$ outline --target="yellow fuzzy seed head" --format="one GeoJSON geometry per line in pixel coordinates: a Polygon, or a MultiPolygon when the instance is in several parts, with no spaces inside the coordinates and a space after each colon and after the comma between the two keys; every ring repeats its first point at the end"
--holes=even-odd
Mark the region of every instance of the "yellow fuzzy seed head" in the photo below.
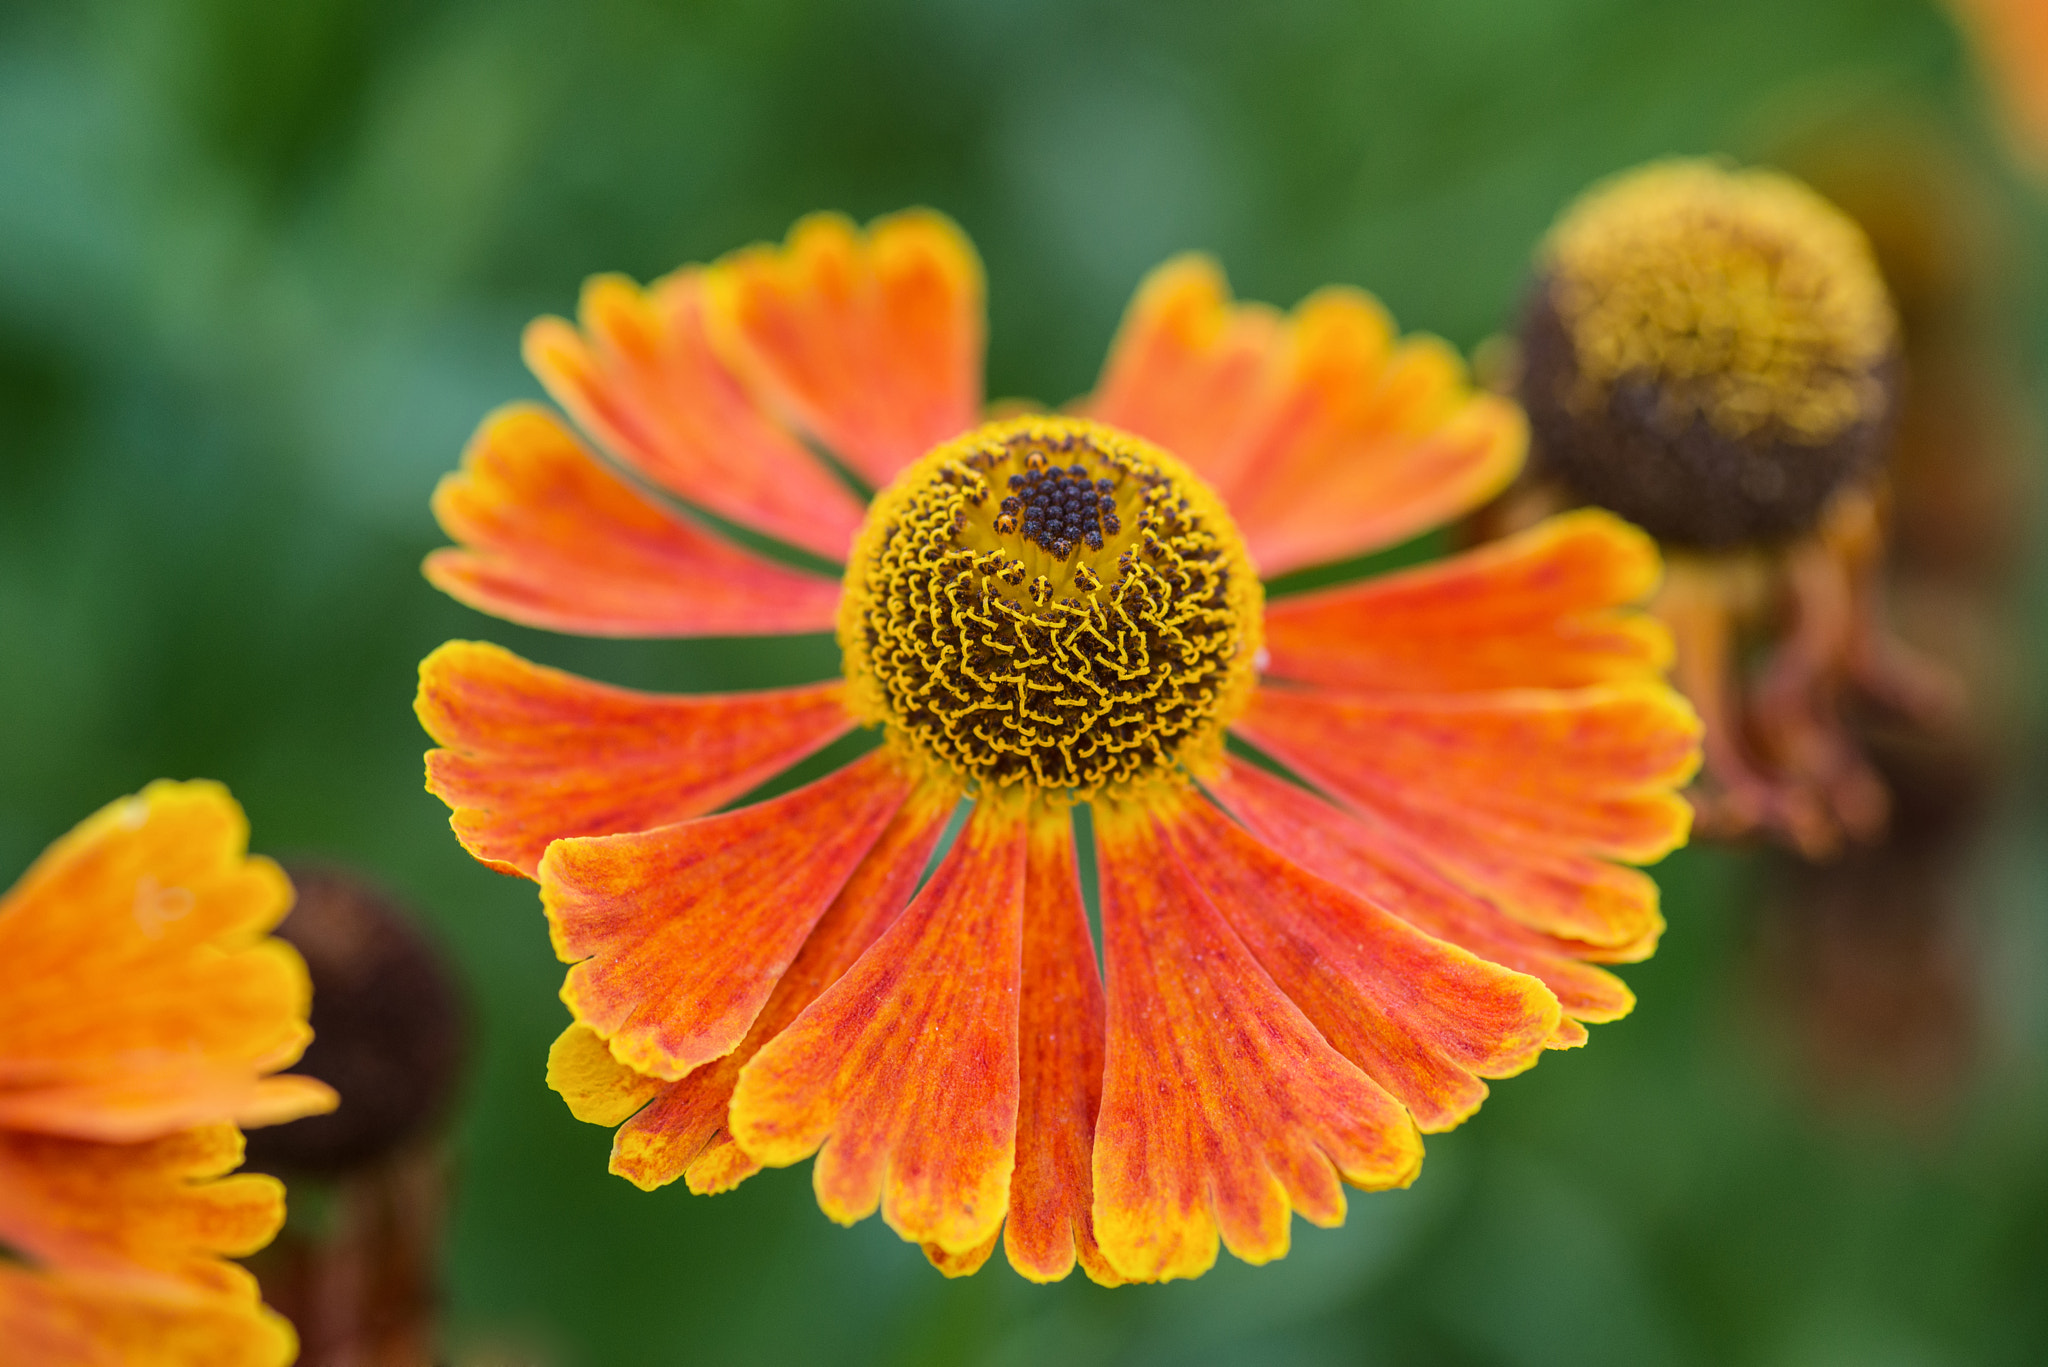
{"type": "Polygon", "coordinates": [[[989,789],[1022,784],[1088,798],[1189,769],[1220,753],[1223,729],[1249,700],[1259,642],[1263,590],[1221,501],[1175,458],[1135,437],[1082,418],[1027,416],[989,424],[928,452],[875,499],[848,563],[838,634],[855,708],[901,748],[989,789]]]}
{"type": "Polygon", "coordinates": [[[1627,172],[1591,189],[1562,217],[1542,252],[1553,300],[1572,341],[1582,388],[1573,405],[1590,410],[1604,403],[1610,386],[1627,377],[1644,377],[1655,383],[1671,429],[1700,413],[1722,434],[1740,439],[1769,429],[1802,444],[1821,445],[1884,408],[1888,394],[1874,371],[1896,348],[1898,323],[1868,242],[1856,223],[1798,181],[1763,170],[1731,170],[1710,161],[1673,160],[1627,172]]]}

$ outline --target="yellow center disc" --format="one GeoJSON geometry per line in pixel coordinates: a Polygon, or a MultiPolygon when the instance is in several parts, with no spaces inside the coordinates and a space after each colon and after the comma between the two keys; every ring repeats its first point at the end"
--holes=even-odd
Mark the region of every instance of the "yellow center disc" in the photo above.
{"type": "Polygon", "coordinates": [[[1032,415],[987,425],[927,453],[875,499],[848,564],[838,635],[856,708],[900,747],[983,785],[1027,783],[1084,798],[1187,768],[1219,750],[1223,729],[1248,700],[1259,642],[1262,590],[1222,502],[1178,460],[1138,439],[1090,420],[1032,415]]]}

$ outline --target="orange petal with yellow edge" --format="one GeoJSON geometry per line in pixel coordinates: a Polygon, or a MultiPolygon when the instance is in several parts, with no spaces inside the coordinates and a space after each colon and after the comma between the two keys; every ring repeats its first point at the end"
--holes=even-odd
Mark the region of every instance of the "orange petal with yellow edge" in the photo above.
{"type": "Polygon", "coordinates": [[[8,1350],[7,1362],[25,1367],[251,1367],[286,1367],[297,1355],[298,1341],[288,1321],[249,1298],[138,1286],[122,1279],[34,1271],[0,1260],[0,1341],[8,1350]]]}
{"type": "Polygon", "coordinates": [[[1150,271],[1129,305],[1094,391],[1077,405],[1090,416],[1142,436],[1168,450],[1225,494],[1242,475],[1239,439],[1264,392],[1274,357],[1283,345],[1287,326],[1278,310],[1259,303],[1234,304],[1221,268],[1206,255],[1185,253],[1150,271]]]}
{"type": "Polygon", "coordinates": [[[1337,1049],[1401,1101],[1424,1132],[1451,1129],[1478,1108],[1488,1091],[1481,1079],[1511,1076],[1536,1062],[1561,1018],[1557,1001],[1541,983],[1430,936],[1379,906],[1296,865],[1235,825],[1206,802],[1194,798],[1159,820],[1182,864],[1276,983],[1337,1049]]]}
{"type": "Polygon", "coordinates": [[[639,1072],[672,1080],[736,1047],[815,924],[908,796],[914,784],[887,752],[879,750],[789,794],[737,810],[631,834],[565,839],[549,846],[537,874],[557,956],[572,964],[560,994],[577,1019],[605,1039],[616,1059],[639,1072]]]}
{"type": "Polygon", "coordinates": [[[1392,911],[1431,936],[1461,946],[1486,959],[1539,979],[1551,990],[1568,1016],[1595,1022],[1618,1019],[1632,1009],[1635,998],[1621,981],[1582,960],[1602,952],[1596,947],[1532,930],[1481,896],[1445,877],[1413,850],[1413,838],[1383,822],[1341,810],[1310,791],[1231,759],[1203,780],[1216,799],[1261,840],[1297,864],[1392,911]]]}
{"type": "MultiPolygon", "coordinates": [[[[948,780],[929,779],[906,801],[817,924],[740,1045],[730,1053],[667,1085],[615,1135],[610,1170],[649,1191],[687,1174],[689,1189],[700,1194],[730,1189],[760,1168],[734,1143],[725,1129],[730,1099],[742,1067],[857,961],[910,901],[958,799],[958,788],[948,780]]],[[[565,1091],[573,1110],[578,1101],[565,1091]]]]}
{"type": "Polygon", "coordinates": [[[297,1059],[308,1040],[309,980],[297,951],[268,934],[291,906],[291,886],[274,863],[246,856],[247,824],[240,808],[218,784],[158,782],[103,809],[51,846],[0,901],[0,1127],[116,1142],[144,1139],[212,1120],[272,1123],[333,1109],[334,1093],[310,1078],[265,1076],[297,1059]]]}
{"type": "Polygon", "coordinates": [[[1093,1158],[1094,1230],[1108,1263],[1127,1280],[1148,1281],[1197,1276],[1214,1264],[1219,1240],[1248,1262],[1266,1262],[1288,1251],[1290,1208],[1323,1227],[1341,1223],[1346,1208],[1339,1179],[1368,1189],[1405,1185],[1417,1174],[1423,1152],[1415,1127],[1399,1102],[1331,1046],[1258,964],[1207,896],[1192,882],[1148,812],[1095,806],[1107,975],[1107,1042],[1104,1085],[1093,1158]]]}
{"type": "Polygon", "coordinates": [[[729,1125],[737,1144],[764,1166],[787,1166],[817,1152],[812,1178],[821,1207],[830,1218],[848,1225],[876,1211],[901,1237],[957,1256],[978,1250],[998,1232],[1008,1208],[1018,1111],[1018,1010],[1027,832],[1023,803],[1011,794],[983,795],[952,850],[914,901],[852,968],[746,1064],[733,1097],[729,1125]]]}
{"type": "Polygon", "coordinates": [[[752,635],[830,630],[840,589],[829,579],[770,563],[665,508],[598,462],[554,415],[533,405],[509,405],[486,420],[464,453],[461,470],[444,477],[432,497],[435,516],[459,546],[430,553],[423,570],[434,585],[469,606],[523,625],[598,636],[752,635]]]}
{"type": "Polygon", "coordinates": [[[1674,792],[1697,769],[1700,727],[1682,696],[1662,684],[1639,683],[1566,690],[1517,690],[1486,693],[1395,695],[1261,687],[1236,728],[1257,745],[1344,796],[1386,797],[1522,840],[1637,862],[1655,860],[1684,842],[1691,810],[1674,792]]]}
{"type": "Polygon", "coordinates": [[[1670,635],[1653,617],[1624,608],[1645,598],[1656,585],[1661,567],[1654,542],[1640,530],[1601,510],[1587,509],[1555,517],[1513,537],[1430,564],[1322,591],[1268,601],[1264,627],[1268,677],[1348,690],[1412,692],[1575,687],[1656,677],[1671,659],[1670,635]]]}
{"type": "Polygon", "coordinates": [[[1103,994],[1076,863],[1068,809],[1040,802],[1033,809],[1027,859],[1020,1022],[1020,1082],[1016,1156],[1005,1241],[1010,1264],[1026,1279],[1045,1283],[1066,1277],[1078,1259],[1091,1279],[1111,1286],[1121,1280],[1100,1253],[1092,1229],[1092,1148],[1101,1092],[1105,1026],[1103,994]]]}
{"type": "Polygon", "coordinates": [[[730,254],[707,270],[708,319],[715,341],[768,402],[877,487],[933,445],[962,434],[980,420],[984,332],[982,268],[970,242],[949,219],[928,210],[914,209],[877,219],[864,232],[840,214],[814,214],[796,223],[782,247],[762,244],[730,254]]]}
{"type": "Polygon", "coordinates": [[[713,350],[706,330],[703,272],[692,266],[642,289],[621,275],[599,275],[585,283],[579,309],[580,329],[560,318],[540,318],[527,328],[523,348],[528,364],[554,397],[605,450],[666,489],[719,516],[830,559],[843,558],[863,514],[860,501],[786,429],[772,419],[713,350]]]}
{"type": "Polygon", "coordinates": [[[1382,548],[1452,519],[1500,491],[1519,469],[1526,449],[1526,423],[1513,403],[1471,389],[1461,359],[1431,337],[1396,341],[1392,322],[1374,298],[1348,287],[1319,290],[1282,321],[1262,305],[1234,305],[1214,264],[1195,256],[1169,261],[1144,282],[1114,344],[1098,390],[1079,405],[1087,414],[1157,442],[1189,462],[1224,497],[1263,575],[1382,548]]]}
{"type": "Polygon", "coordinates": [[[422,661],[415,709],[425,730],[442,746],[427,757],[427,788],[452,808],[451,824],[466,850],[493,868],[533,878],[548,843],[559,838],[641,831],[695,817],[725,805],[852,729],[841,683],[720,695],[657,695],[603,685],[524,660],[496,645],[451,640],[422,661]]]}
{"type": "Polygon", "coordinates": [[[275,1178],[258,1174],[227,1175],[243,1158],[242,1136],[232,1125],[204,1126],[133,1144],[110,1144],[14,1132],[0,1132],[0,1243],[46,1267],[254,1299],[254,1280],[246,1270],[224,1260],[250,1254],[270,1241],[284,1218],[284,1188],[275,1178]]]}

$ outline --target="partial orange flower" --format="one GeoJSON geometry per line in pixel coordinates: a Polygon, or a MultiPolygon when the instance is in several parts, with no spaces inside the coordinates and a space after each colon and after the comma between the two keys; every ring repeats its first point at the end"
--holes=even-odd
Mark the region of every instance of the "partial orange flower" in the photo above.
{"type": "Polygon", "coordinates": [[[245,856],[247,829],[240,809],[217,784],[161,782],[103,809],[50,848],[0,902],[0,1244],[20,1260],[0,1262],[0,1337],[13,1363],[266,1367],[291,1361],[297,1348],[289,1324],[261,1306],[253,1277],[226,1261],[265,1245],[283,1220],[283,1188],[273,1177],[230,1173],[243,1158],[239,1125],[269,1124],[332,1109],[335,1095],[312,1078],[271,1075],[296,1059],[309,1039],[307,974],[295,951],[267,934],[289,908],[291,887],[273,863],[245,856]]]}
{"type": "Polygon", "coordinates": [[[2048,6],[2037,0],[1949,0],[1949,6],[1964,32],[1988,82],[2013,145],[2037,172],[2048,172],[2048,6]]]}
{"type": "Polygon", "coordinates": [[[979,1269],[999,1239],[1024,1277],[1143,1281],[1200,1275],[1224,1246],[1253,1263],[1286,1253],[1291,1211],[1324,1226],[1344,1218],[1343,1184],[1380,1189],[1414,1180],[1425,1133],[1456,1126],[1502,1078],[1631,1008],[1628,988],[1597,964],[1645,958],[1661,930],[1654,883],[1634,868],[1684,841],[1698,724],[1661,678],[1666,638],[1635,609],[1659,573],[1649,540],[1606,513],[1568,515],[1480,553],[1266,604],[1262,576],[1387,548],[1471,509],[1514,477],[1526,437],[1515,405],[1475,391],[1443,343],[1402,338],[1369,295],[1325,289],[1288,314],[1234,301],[1206,258],[1172,260],[1141,287],[1095,390],[1062,414],[984,420],[982,272],[952,223],[915,210],[859,228],[837,215],[645,288],[608,276],[585,287],[580,325],[544,318],[527,332],[528,361],[616,469],[543,408],[517,405],[488,418],[434,506],[458,546],[434,553],[426,573],[459,600],[517,622],[593,634],[674,636],[837,630],[843,679],[761,693],[665,697],[594,684],[481,643],[450,642],[423,662],[418,712],[433,738],[427,779],[479,860],[538,881],[574,1020],[552,1049],[548,1078],[581,1119],[617,1128],[610,1168],[638,1185],[712,1192],[809,1157],[824,1212],[847,1224],[876,1212],[950,1276],[979,1269]],[[857,726],[879,730],[880,747],[824,778],[763,802],[729,804],[857,726]],[[740,548],[695,509],[847,565],[841,582],[740,548]],[[1071,824],[1076,805],[1091,808],[1100,894],[1101,970],[1071,824]],[[972,803],[957,840],[930,865],[963,798],[972,803]]]}

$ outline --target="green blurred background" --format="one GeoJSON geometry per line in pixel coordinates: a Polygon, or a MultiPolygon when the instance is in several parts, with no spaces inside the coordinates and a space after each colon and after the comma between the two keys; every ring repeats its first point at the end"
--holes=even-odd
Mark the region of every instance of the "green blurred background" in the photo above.
{"type": "MultiPolygon", "coordinates": [[[[1757,855],[1689,851],[1661,869],[1672,928],[1656,960],[1626,973],[1643,1000],[1635,1016],[1507,1084],[1463,1130],[1436,1139],[1414,1190],[1355,1199],[1346,1229],[1298,1232],[1286,1262],[1162,1288],[1029,1287],[1001,1265],[949,1284],[875,1221],[846,1232],[818,1215],[803,1171],[769,1173],[718,1199],[640,1192],[604,1172],[607,1132],[575,1123],[541,1081],[546,1047],[565,1020],[534,888],[473,864],[422,787],[413,667],[440,640],[477,635],[610,681],[691,690],[822,678],[830,642],[589,643],[506,627],[440,598],[416,570],[438,538],[426,497],[489,407],[539,391],[517,362],[518,329],[535,313],[571,310],[580,279],[602,269],[646,277],[782,231],[806,210],[938,206],[973,234],[990,272],[990,392],[1060,400],[1088,386],[1128,292],[1150,264],[1189,246],[1217,252],[1241,294],[1286,303],[1331,280],[1376,290],[1403,323],[1472,347],[1510,318],[1531,243],[1590,178],[1661,153],[1774,154],[1807,127],[1856,128],[1903,112],[1956,153],[2006,234],[1985,327],[2029,386],[2048,347],[2048,311],[2027,265],[2048,242],[2042,199],[2006,170],[1958,38],[1926,0],[1401,0],[1133,5],[1073,0],[888,0],[867,4],[318,0],[16,0],[0,9],[0,883],[79,817],[158,775],[219,777],[246,803],[261,851],[353,860],[417,905],[460,961],[476,1008],[478,1059],[460,1111],[448,1326],[457,1361],[500,1349],[555,1364],[939,1363],[1841,1364],[1856,1367],[2048,1362],[2048,870],[2033,690],[2021,690],[2009,778],[1960,883],[1972,1040],[1919,1102],[1842,1095],[1803,1061],[1793,989],[1764,965],[1776,866],[1757,855]]],[[[2038,645],[2039,558],[2008,620],[2038,645]]]]}

